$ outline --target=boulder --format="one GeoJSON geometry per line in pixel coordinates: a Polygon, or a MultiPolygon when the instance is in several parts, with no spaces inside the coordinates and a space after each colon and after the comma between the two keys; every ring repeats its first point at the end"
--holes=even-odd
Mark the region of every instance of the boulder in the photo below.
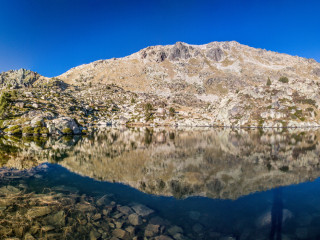
{"type": "Polygon", "coordinates": [[[29,111],[22,116],[22,118],[26,118],[33,119],[37,117],[40,117],[50,120],[54,118],[54,114],[51,112],[45,112],[41,110],[33,110],[29,111]]]}
{"type": "Polygon", "coordinates": [[[54,226],[57,226],[61,227],[65,226],[65,219],[66,217],[64,211],[63,212],[62,210],[54,214],[48,216],[47,219],[47,223],[54,226]]]}
{"type": "Polygon", "coordinates": [[[128,215],[132,213],[133,212],[130,207],[126,206],[119,206],[117,209],[118,211],[126,215],[128,215]]]}
{"type": "Polygon", "coordinates": [[[135,226],[141,225],[143,222],[141,218],[138,214],[134,213],[132,215],[131,213],[128,217],[128,219],[130,223],[131,224],[135,226]]]}
{"type": "Polygon", "coordinates": [[[153,213],[155,211],[143,205],[139,204],[140,205],[136,205],[131,208],[139,215],[143,217],[145,217],[153,213]]]}
{"type": "Polygon", "coordinates": [[[55,118],[52,122],[54,125],[54,127],[59,134],[62,134],[64,130],[68,128],[72,130],[73,134],[81,134],[81,131],[78,125],[75,121],[75,120],[69,117],[61,117],[56,119],[55,118]]]}
{"type": "Polygon", "coordinates": [[[25,106],[24,102],[17,102],[16,101],[15,106],[19,108],[24,108],[24,104],[25,106]]]}
{"type": "Polygon", "coordinates": [[[39,127],[43,126],[44,124],[44,120],[42,116],[38,116],[34,118],[33,118],[30,123],[31,127],[39,127]],[[40,124],[41,126],[39,126],[39,122],[40,124]]]}
{"type": "Polygon", "coordinates": [[[129,238],[129,234],[125,231],[121,229],[115,229],[112,234],[113,234],[114,237],[122,239],[127,239],[129,238]]]}
{"type": "Polygon", "coordinates": [[[36,109],[39,108],[39,104],[35,103],[34,104],[33,102],[32,107],[36,109]]]}
{"type": "Polygon", "coordinates": [[[145,236],[148,237],[152,237],[158,234],[159,233],[160,227],[159,225],[149,224],[148,224],[145,229],[145,236]]]}
{"type": "Polygon", "coordinates": [[[32,219],[35,218],[44,216],[49,214],[53,211],[50,208],[45,206],[46,207],[34,207],[28,210],[27,214],[28,218],[32,219]]]}
{"type": "Polygon", "coordinates": [[[158,108],[157,113],[159,114],[157,115],[164,116],[166,114],[166,110],[163,108],[158,108]]]}
{"type": "Polygon", "coordinates": [[[168,229],[168,233],[173,236],[178,233],[183,233],[183,229],[180,227],[176,226],[172,226],[172,227],[168,229]]]}

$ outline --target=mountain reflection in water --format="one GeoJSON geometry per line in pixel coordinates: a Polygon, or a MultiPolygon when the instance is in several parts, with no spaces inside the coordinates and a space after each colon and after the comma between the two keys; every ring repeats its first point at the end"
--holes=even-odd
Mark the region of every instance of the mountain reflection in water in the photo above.
{"type": "Polygon", "coordinates": [[[86,239],[110,239],[114,237],[121,239],[144,238],[155,239],[318,239],[320,232],[317,227],[320,222],[319,193],[319,180],[311,182],[320,176],[319,161],[319,131],[314,130],[298,131],[294,130],[282,131],[254,129],[248,130],[216,129],[151,129],[143,128],[121,129],[108,128],[97,131],[93,136],[52,138],[26,138],[4,137],[0,138],[0,155],[2,167],[0,174],[1,184],[0,194],[11,203],[0,201],[1,216],[9,216],[17,205],[21,207],[19,214],[25,214],[34,226],[34,214],[40,214],[38,225],[46,226],[43,236],[37,231],[33,234],[29,227],[23,225],[23,229],[7,233],[9,222],[0,225],[0,236],[17,236],[16,232],[27,232],[36,237],[61,237],[68,239],[75,239],[67,232],[75,227],[86,239]],[[152,214],[142,218],[143,222],[136,218],[137,226],[128,220],[130,214],[136,214],[134,208],[138,203],[152,210],[152,214]],[[46,206],[50,206],[51,211],[39,213],[41,206],[40,197],[48,197],[46,206]],[[107,211],[98,200],[107,195],[108,215],[102,213],[107,211]],[[87,219],[85,227],[79,227],[77,222],[72,222],[74,218],[87,219]],[[86,207],[91,220],[78,213],[86,207]],[[65,228],[58,227],[53,223],[57,218],[65,228]],[[50,201],[62,201],[67,204],[63,207],[50,201]],[[123,220],[121,224],[114,219],[120,214],[123,220]],[[36,207],[36,213],[30,210],[31,206],[36,207]],[[103,228],[103,219],[109,224],[103,228]],[[53,208],[60,216],[53,215],[53,208]],[[32,206],[37,200],[40,205],[32,206]],[[134,226],[134,230],[126,228],[134,226]]]}
{"type": "Polygon", "coordinates": [[[263,133],[257,130],[222,130],[218,129],[200,130],[132,129],[119,130],[110,128],[97,133],[91,137],[77,138],[65,137],[57,140],[53,139],[27,143],[24,139],[20,140],[2,139],[1,144],[11,151],[15,149],[15,157],[4,162],[3,166],[18,168],[28,168],[46,161],[57,163],[75,173],[103,181],[123,183],[147,193],[156,195],[173,196],[177,198],[183,198],[191,196],[204,196],[212,198],[229,199],[236,199],[244,195],[259,191],[264,191],[279,186],[295,184],[315,179],[320,176],[319,165],[319,152],[318,131],[302,132],[277,132],[271,131],[263,133]]]}

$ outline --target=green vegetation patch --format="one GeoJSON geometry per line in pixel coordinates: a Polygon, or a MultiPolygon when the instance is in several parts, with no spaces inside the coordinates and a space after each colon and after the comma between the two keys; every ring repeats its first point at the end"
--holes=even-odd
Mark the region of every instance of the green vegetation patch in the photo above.
{"type": "Polygon", "coordinates": [[[3,92],[0,98],[0,118],[2,118],[2,119],[6,117],[7,117],[9,110],[11,99],[11,94],[8,92],[3,92]]]}
{"type": "Polygon", "coordinates": [[[22,133],[25,135],[33,135],[34,131],[32,127],[28,126],[27,126],[22,129],[22,133]]]}
{"type": "Polygon", "coordinates": [[[41,127],[40,133],[43,135],[48,135],[49,133],[49,132],[48,128],[44,127],[41,127]]]}
{"type": "Polygon", "coordinates": [[[286,77],[283,76],[279,78],[279,81],[283,83],[288,83],[289,81],[290,80],[286,77]]]}
{"type": "Polygon", "coordinates": [[[66,135],[70,135],[74,133],[73,132],[70,128],[66,128],[62,130],[62,133],[66,135]]]}
{"type": "Polygon", "coordinates": [[[176,110],[172,107],[170,107],[169,110],[169,114],[172,118],[175,114],[176,110]]]}
{"type": "Polygon", "coordinates": [[[271,84],[271,81],[269,77],[266,84],[266,86],[271,86],[272,82],[271,84]]]}
{"type": "Polygon", "coordinates": [[[4,130],[4,132],[9,133],[12,135],[20,135],[22,134],[22,130],[20,126],[16,125],[13,126],[4,130]]]}

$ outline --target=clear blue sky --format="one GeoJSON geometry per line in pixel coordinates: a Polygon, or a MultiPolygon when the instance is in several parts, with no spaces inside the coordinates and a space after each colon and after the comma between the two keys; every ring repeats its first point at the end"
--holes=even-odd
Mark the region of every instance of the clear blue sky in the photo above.
{"type": "Polygon", "coordinates": [[[202,44],[214,41],[225,41],[234,40],[247,45],[309,58],[313,58],[320,62],[320,1],[297,0],[243,0],[233,1],[221,0],[217,1],[187,0],[150,0],[146,1],[132,0],[0,0],[0,71],[6,71],[10,69],[27,68],[46,76],[56,76],[75,66],[101,59],[126,56],[150,45],[165,45],[181,41],[193,44],[202,44]]]}

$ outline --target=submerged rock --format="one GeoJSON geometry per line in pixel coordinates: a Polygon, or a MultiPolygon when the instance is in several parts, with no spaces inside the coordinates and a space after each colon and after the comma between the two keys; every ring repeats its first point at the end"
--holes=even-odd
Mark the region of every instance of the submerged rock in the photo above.
{"type": "Polygon", "coordinates": [[[112,234],[114,235],[112,236],[122,239],[127,239],[129,238],[129,234],[125,231],[121,229],[115,229],[112,234]]]}
{"type": "Polygon", "coordinates": [[[183,229],[180,227],[176,226],[172,226],[172,227],[168,229],[168,232],[171,233],[169,234],[173,236],[178,233],[183,233],[183,229]]]}
{"type": "Polygon", "coordinates": [[[9,186],[4,186],[0,188],[0,194],[17,194],[21,192],[18,188],[8,185],[9,186]]]}
{"type": "Polygon", "coordinates": [[[132,215],[131,213],[128,217],[128,219],[130,223],[131,224],[135,226],[141,225],[143,223],[141,218],[138,214],[134,213],[132,215]]]}
{"type": "Polygon", "coordinates": [[[154,210],[151,209],[143,205],[139,204],[140,205],[136,205],[131,208],[139,215],[143,217],[145,217],[155,212],[154,211],[154,210]]]}
{"type": "Polygon", "coordinates": [[[160,229],[160,226],[159,225],[149,224],[146,227],[145,232],[145,236],[148,237],[152,237],[158,234],[160,229]]]}
{"type": "Polygon", "coordinates": [[[47,222],[52,225],[61,227],[65,226],[65,216],[66,218],[64,211],[60,210],[62,211],[60,211],[54,214],[47,217],[47,222]]]}
{"type": "Polygon", "coordinates": [[[49,214],[52,212],[52,208],[51,210],[50,208],[46,206],[44,207],[34,207],[29,210],[28,209],[27,216],[32,219],[35,218],[41,217],[49,214]]]}

